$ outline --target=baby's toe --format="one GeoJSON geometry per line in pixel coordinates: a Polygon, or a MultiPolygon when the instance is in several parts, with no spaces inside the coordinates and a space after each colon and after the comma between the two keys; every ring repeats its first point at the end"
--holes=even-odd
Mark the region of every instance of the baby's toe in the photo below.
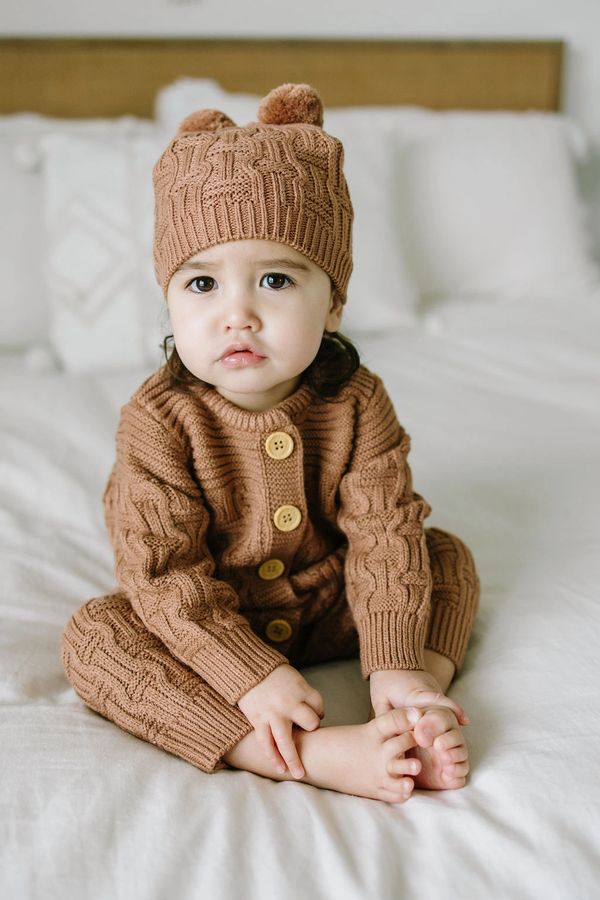
{"type": "Polygon", "coordinates": [[[453,728],[437,736],[433,742],[433,747],[436,751],[441,752],[466,746],[465,737],[459,729],[453,728]]]}
{"type": "Polygon", "coordinates": [[[469,770],[469,766],[467,762],[463,762],[443,767],[442,777],[450,789],[455,786],[461,787],[464,786],[469,770]]]}
{"type": "Polygon", "coordinates": [[[449,765],[459,763],[463,763],[468,762],[468,749],[464,744],[463,746],[457,747],[444,752],[442,757],[445,764],[449,765]]]}
{"type": "Polygon", "coordinates": [[[422,767],[420,760],[415,757],[405,757],[401,758],[394,758],[388,761],[386,768],[387,773],[392,776],[411,775],[415,775],[419,773],[422,767]]]}
{"type": "MultiPolygon", "coordinates": [[[[432,709],[427,709],[424,715],[416,724],[414,728],[415,738],[420,747],[431,747],[438,738],[455,730],[458,735],[461,731],[456,731],[457,720],[452,710],[442,707],[432,709]]],[[[438,748],[440,749],[448,749],[454,744],[450,743],[446,746],[438,748]]]]}
{"type": "Polygon", "coordinates": [[[412,794],[414,787],[414,781],[410,778],[396,778],[388,777],[382,785],[380,790],[379,799],[383,800],[390,803],[401,803],[409,799],[412,794]]]}
{"type": "Polygon", "coordinates": [[[466,783],[466,778],[462,777],[460,778],[454,778],[450,780],[444,779],[443,789],[448,790],[456,790],[465,787],[466,783]]]}

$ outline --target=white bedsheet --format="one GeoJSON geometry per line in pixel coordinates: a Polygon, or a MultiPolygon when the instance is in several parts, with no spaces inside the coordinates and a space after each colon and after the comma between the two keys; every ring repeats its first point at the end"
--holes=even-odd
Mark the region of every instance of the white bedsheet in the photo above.
{"type": "MultiPolygon", "coordinates": [[[[148,372],[84,378],[51,372],[30,373],[11,357],[0,361],[0,545],[1,549],[0,724],[1,780],[0,894],[4,899],[57,898],[64,900],[196,899],[255,900],[446,898],[590,898],[599,896],[600,714],[600,290],[591,296],[499,306],[456,302],[430,317],[425,327],[357,341],[365,363],[384,377],[401,421],[412,436],[411,462],[415,487],[434,507],[427,522],[460,534],[474,552],[482,583],[481,608],[464,672],[452,688],[473,719],[469,734],[473,768],[467,788],[454,792],[417,792],[407,804],[394,806],[292,783],[276,783],[244,772],[226,771],[211,776],[125,733],[84,706],[65,679],[59,660],[59,637],[69,615],[82,601],[113,589],[112,558],[103,522],[101,494],[111,464],[118,411],[148,372]]],[[[366,720],[369,693],[354,660],[304,671],[326,697],[326,724],[366,720]]]]}

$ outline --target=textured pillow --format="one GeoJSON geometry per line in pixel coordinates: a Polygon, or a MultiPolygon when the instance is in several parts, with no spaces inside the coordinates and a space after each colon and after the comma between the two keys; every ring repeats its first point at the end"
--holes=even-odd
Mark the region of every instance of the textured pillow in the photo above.
{"type": "Polygon", "coordinates": [[[58,119],[32,113],[21,113],[0,117],[0,248],[0,277],[3,288],[0,300],[0,347],[24,348],[47,342],[50,316],[42,270],[43,231],[42,226],[42,158],[40,140],[44,135],[59,134],[96,136],[148,131],[152,126],[144,120],[126,117],[113,120],[97,119],[75,120],[58,119]]]}
{"type": "Polygon", "coordinates": [[[162,140],[152,130],[148,133],[113,134],[86,136],[56,134],[42,138],[43,168],[44,279],[49,293],[51,317],[50,336],[53,349],[65,369],[72,372],[104,371],[159,364],[161,360],[160,344],[166,328],[166,310],[162,293],[155,280],[152,263],[153,203],[151,171],[162,149],[162,140]]]}
{"type": "MultiPolygon", "coordinates": [[[[396,149],[394,143],[397,113],[393,108],[379,107],[332,109],[325,107],[324,128],[342,141],[344,148],[344,168],[355,213],[353,232],[353,272],[350,279],[342,329],[350,335],[387,330],[392,327],[415,324],[418,298],[405,264],[399,241],[396,204],[393,189],[396,149]]],[[[174,135],[179,124],[191,111],[202,108],[217,108],[226,113],[238,124],[243,125],[256,120],[260,97],[246,94],[227,93],[214,80],[183,78],[165,87],[156,95],[155,118],[166,142],[174,135]]]]}
{"type": "Polygon", "coordinates": [[[400,237],[413,280],[417,283],[425,310],[454,297],[508,301],[527,296],[550,297],[590,287],[598,281],[598,267],[593,257],[588,215],[578,191],[575,163],[586,155],[585,135],[574,123],[561,115],[538,112],[431,112],[423,110],[398,134],[397,195],[400,237]]]}
{"type": "MultiPolygon", "coordinates": [[[[454,297],[505,300],[534,295],[547,296],[596,284],[599,270],[592,253],[588,214],[578,193],[575,165],[587,155],[586,138],[581,128],[565,116],[542,112],[434,111],[415,106],[326,109],[324,127],[343,141],[346,153],[346,172],[356,213],[353,248],[355,268],[351,278],[344,327],[358,333],[415,321],[416,316],[454,297]]],[[[205,105],[221,108],[242,124],[255,118],[258,98],[225,92],[216,82],[205,79],[181,79],[158,92],[154,114],[166,134],[171,134],[188,111],[205,105]]]]}

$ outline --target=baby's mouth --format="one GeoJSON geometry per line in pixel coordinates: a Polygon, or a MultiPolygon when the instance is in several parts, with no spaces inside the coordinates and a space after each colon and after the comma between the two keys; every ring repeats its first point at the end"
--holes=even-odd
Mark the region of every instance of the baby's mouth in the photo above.
{"type": "Polygon", "coordinates": [[[220,358],[220,362],[228,368],[240,368],[259,364],[267,358],[259,354],[250,347],[241,345],[227,348],[220,358]]]}

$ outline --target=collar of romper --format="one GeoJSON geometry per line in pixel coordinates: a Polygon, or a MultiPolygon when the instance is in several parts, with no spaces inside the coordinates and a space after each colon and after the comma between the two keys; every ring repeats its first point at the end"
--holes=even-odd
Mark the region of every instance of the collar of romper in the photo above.
{"type": "Polygon", "coordinates": [[[297,390],[272,409],[256,412],[245,410],[237,406],[217,392],[214,388],[205,386],[200,384],[191,386],[191,393],[223,421],[237,429],[252,432],[271,431],[287,424],[298,422],[309,405],[318,401],[308,384],[302,382],[297,390]]]}

